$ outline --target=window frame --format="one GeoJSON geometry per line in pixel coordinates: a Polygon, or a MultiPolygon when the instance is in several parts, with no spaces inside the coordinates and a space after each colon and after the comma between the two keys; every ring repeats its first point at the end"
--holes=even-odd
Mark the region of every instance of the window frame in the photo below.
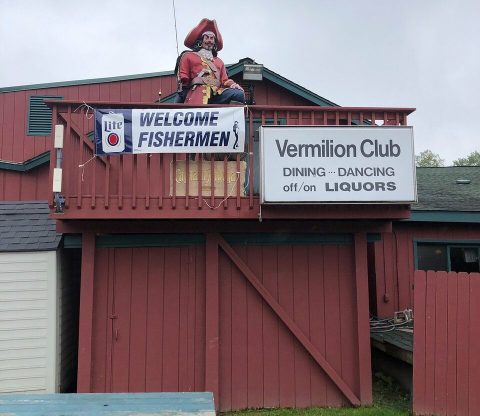
{"type": "Polygon", "coordinates": [[[479,261],[479,271],[480,269],[480,240],[443,240],[421,239],[414,239],[414,270],[424,270],[419,268],[418,247],[419,244],[423,245],[436,245],[441,246],[446,248],[447,262],[447,272],[452,272],[451,267],[451,248],[476,248],[478,253],[479,261]]]}

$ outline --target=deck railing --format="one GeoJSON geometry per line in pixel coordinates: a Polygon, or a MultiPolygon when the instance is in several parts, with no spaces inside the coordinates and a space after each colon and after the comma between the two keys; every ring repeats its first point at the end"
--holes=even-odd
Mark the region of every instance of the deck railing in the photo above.
{"type": "MultiPolygon", "coordinates": [[[[61,153],[62,181],[61,195],[66,199],[62,211],[57,217],[63,219],[192,218],[257,218],[259,209],[259,161],[258,128],[262,125],[353,125],[357,124],[376,125],[407,125],[407,116],[414,110],[407,108],[361,108],[297,106],[246,106],[246,144],[244,153],[234,154],[150,154],[121,155],[95,157],[93,138],[93,115],[89,108],[76,101],[50,101],[53,111],[53,124],[62,124],[64,128],[64,145],[61,153]]],[[[141,103],[120,103],[102,102],[88,104],[93,107],[114,108],[157,108],[188,107],[183,105],[156,105],[141,103]]],[[[57,154],[52,148],[51,167],[51,177],[53,181],[53,169],[57,164],[57,154]]],[[[53,195],[50,203],[54,212],[53,195]]]]}

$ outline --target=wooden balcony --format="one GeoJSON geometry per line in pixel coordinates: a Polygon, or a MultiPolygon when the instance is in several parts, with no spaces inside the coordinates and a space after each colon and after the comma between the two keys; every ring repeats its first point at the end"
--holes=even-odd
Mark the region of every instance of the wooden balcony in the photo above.
{"type": "MultiPolygon", "coordinates": [[[[53,193],[50,202],[53,217],[60,220],[183,219],[345,219],[383,219],[406,218],[409,214],[409,206],[392,204],[368,205],[338,204],[275,206],[259,206],[259,151],[257,130],[260,125],[349,125],[356,124],[381,125],[407,125],[407,116],[415,109],[405,108],[359,108],[310,106],[298,107],[272,106],[251,106],[246,109],[247,132],[245,153],[232,155],[188,154],[164,154],[122,155],[95,157],[93,139],[93,115],[80,101],[48,101],[53,110],[53,124],[64,124],[64,148],[58,155],[61,159],[62,175],[62,196],[66,199],[62,212],[55,212],[53,193]]],[[[171,104],[123,103],[100,102],[88,104],[94,107],[113,108],[167,108],[188,106],[171,104]]],[[[57,153],[52,145],[50,172],[53,180],[53,168],[57,166],[57,153]]]]}

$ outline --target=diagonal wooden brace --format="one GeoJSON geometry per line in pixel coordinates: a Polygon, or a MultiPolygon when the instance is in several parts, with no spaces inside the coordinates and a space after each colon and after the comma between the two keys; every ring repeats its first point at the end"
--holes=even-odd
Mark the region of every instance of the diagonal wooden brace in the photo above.
{"type": "Polygon", "coordinates": [[[245,263],[225,240],[218,234],[218,241],[219,245],[241,272],[242,272],[249,282],[257,291],[263,299],[272,309],[278,316],[300,343],[345,396],[354,406],[361,406],[360,400],[354,393],[337,372],[326,360],[322,354],[308,338],[294,321],[278,302],[263,285],[246,263],[245,263]]]}

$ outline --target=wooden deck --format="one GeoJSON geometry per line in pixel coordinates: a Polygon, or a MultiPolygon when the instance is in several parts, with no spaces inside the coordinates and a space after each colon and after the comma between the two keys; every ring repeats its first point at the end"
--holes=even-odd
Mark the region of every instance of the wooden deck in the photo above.
{"type": "Polygon", "coordinates": [[[387,332],[371,333],[371,343],[373,347],[378,349],[393,357],[405,362],[409,364],[413,364],[413,328],[407,328],[403,329],[397,329],[387,332]]]}
{"type": "Polygon", "coordinates": [[[108,416],[112,415],[137,416],[174,415],[190,415],[211,416],[215,415],[213,397],[212,393],[129,393],[107,394],[48,394],[44,395],[38,394],[33,395],[13,394],[0,396],[0,416],[108,416]]]}
{"type": "MultiPolygon", "coordinates": [[[[65,201],[62,213],[55,213],[53,206],[53,193],[50,199],[53,217],[59,220],[112,219],[243,219],[257,220],[261,218],[310,219],[390,219],[409,218],[409,206],[396,204],[369,205],[329,204],[311,206],[267,207],[261,209],[259,201],[260,171],[258,128],[262,125],[333,126],[338,125],[376,125],[407,126],[407,116],[414,110],[407,108],[360,108],[305,106],[249,106],[246,115],[246,139],[245,152],[241,154],[218,156],[195,154],[148,154],[94,157],[94,146],[92,142],[93,120],[75,111],[82,103],[64,100],[48,102],[52,106],[54,124],[62,124],[65,128],[64,145],[61,156],[61,166],[63,170],[62,191],[65,201]],[[228,172],[236,172],[233,178],[228,172]]],[[[89,104],[95,107],[112,108],[171,108],[173,104],[166,105],[143,103],[98,102],[89,104]]],[[[57,166],[57,152],[52,150],[50,164],[50,184],[53,179],[53,168],[57,166]]]]}

